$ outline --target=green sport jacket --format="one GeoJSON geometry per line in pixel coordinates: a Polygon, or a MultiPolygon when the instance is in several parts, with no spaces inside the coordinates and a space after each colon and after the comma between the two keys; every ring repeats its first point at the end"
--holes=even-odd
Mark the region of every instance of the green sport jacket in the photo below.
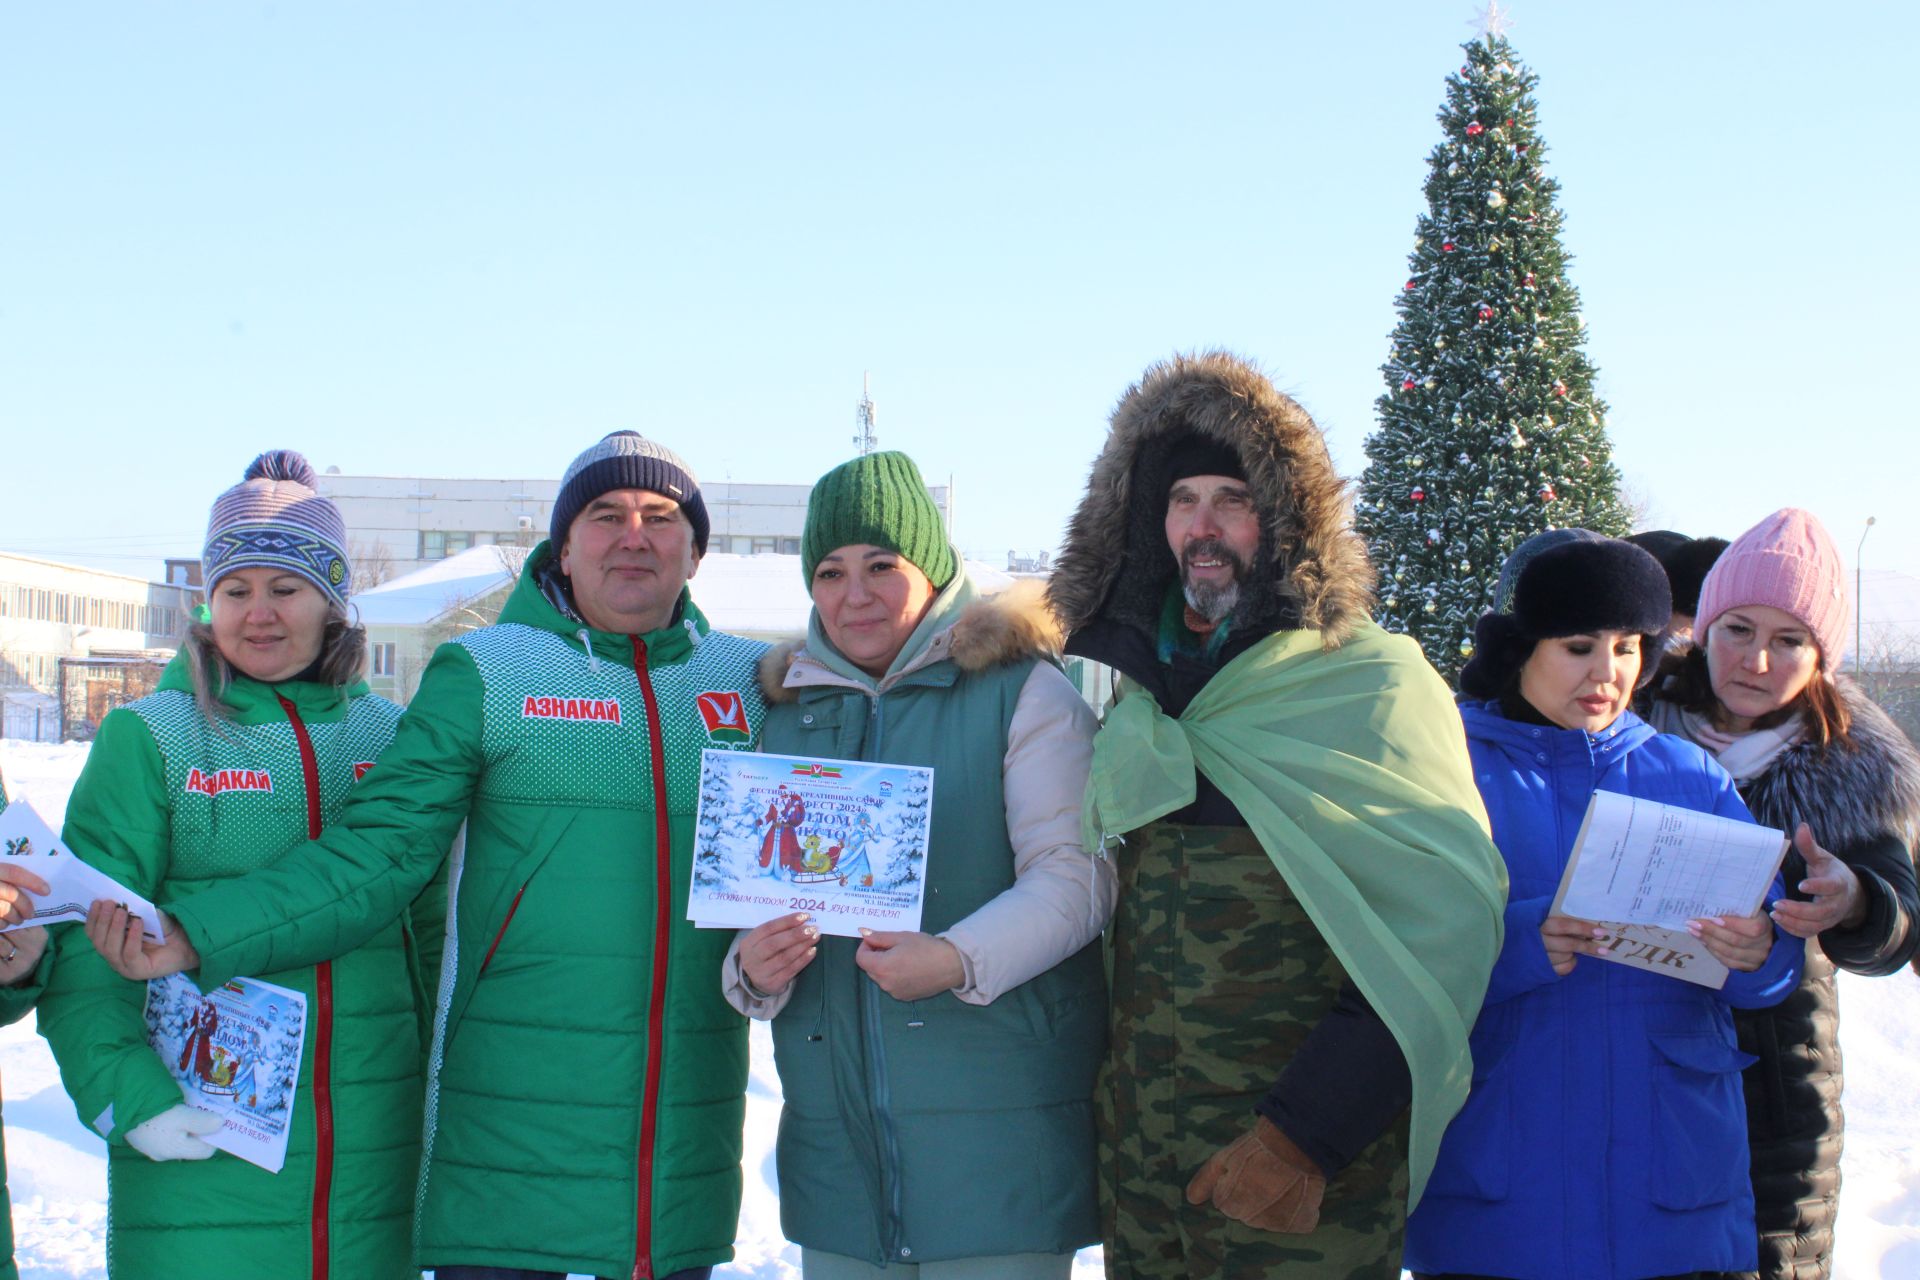
{"type": "Polygon", "coordinates": [[[201,981],[333,955],[392,919],[428,880],[465,822],[449,860],[446,940],[438,977],[416,1237],[419,1265],[485,1265],[644,1278],[730,1259],[740,1201],[747,1025],[722,999],[718,973],[732,932],[695,929],[685,918],[701,748],[749,749],[763,717],[754,668],[765,645],[713,632],[685,594],[670,626],[642,636],[596,632],[564,613],[540,588],[552,549],[536,548],[497,625],[467,634],[437,650],[394,740],[334,830],[266,870],[175,904],[174,913],[202,954],[201,981]]]}

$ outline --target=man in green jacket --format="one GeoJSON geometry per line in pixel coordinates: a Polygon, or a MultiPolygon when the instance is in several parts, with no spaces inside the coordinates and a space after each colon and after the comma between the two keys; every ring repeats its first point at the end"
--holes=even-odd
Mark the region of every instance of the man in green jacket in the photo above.
{"type": "Polygon", "coordinates": [[[1106,1263],[1110,1280],[1184,1280],[1255,1275],[1398,1280],[1404,1221],[1471,1075],[1466,1044],[1499,944],[1506,886],[1447,689],[1408,638],[1384,634],[1368,620],[1373,572],[1346,518],[1345,490],[1312,418],[1243,360],[1215,352],[1156,365],[1121,401],[1048,590],[1073,654],[1101,662],[1124,678],[1095,742],[1086,816],[1088,847],[1109,847],[1118,869],[1109,1054],[1100,1090],[1106,1263]]]}
{"type": "Polygon", "coordinates": [[[451,841],[446,942],[438,976],[415,1253],[442,1280],[556,1280],[570,1272],[645,1280],[698,1280],[730,1256],[740,1202],[747,1025],[722,999],[718,972],[732,932],[694,929],[685,918],[701,749],[751,749],[765,710],[754,673],[764,645],[711,631],[686,590],[706,546],[709,521],[695,477],[675,453],[632,432],[615,432],[581,454],[567,470],[553,509],[554,541],[535,548],[496,626],[464,635],[437,650],[395,737],[333,828],[272,866],[171,903],[169,943],[150,948],[104,903],[89,921],[89,933],[126,976],[142,978],[197,966],[201,985],[317,961],[348,949],[403,909],[435,872],[451,841]]]}

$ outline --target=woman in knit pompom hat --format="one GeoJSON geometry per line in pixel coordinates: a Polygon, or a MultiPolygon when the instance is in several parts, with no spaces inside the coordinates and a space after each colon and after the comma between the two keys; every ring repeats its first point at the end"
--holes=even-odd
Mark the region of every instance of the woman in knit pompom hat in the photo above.
{"type": "Polygon", "coordinates": [[[920,928],[827,938],[806,914],[788,914],[742,934],[726,961],[722,990],[739,1011],[770,1020],[786,1100],[777,1152],[783,1232],[801,1247],[805,1280],[874,1280],[902,1267],[924,1279],[1065,1280],[1078,1247],[1098,1240],[1092,1095],[1106,1024],[1099,936],[1115,900],[1112,868],[1082,847],[1078,815],[1090,764],[1094,717],[1053,660],[1059,637],[1036,592],[979,600],[914,463],[900,452],[856,458],[822,476],[811,494],[800,555],[814,605],[805,648],[762,669],[768,705],[762,749],[785,754],[931,766],[931,829],[923,861],[886,835],[895,802],[882,800],[873,831],[818,820],[825,868],[785,869],[764,850],[770,877],[829,875],[854,888],[925,887],[920,928]]]}
{"type": "Polygon", "coordinates": [[[1774,908],[1780,926],[1810,941],[1805,977],[1798,990],[1774,1008],[1737,1014],[1740,1047],[1760,1060],[1746,1071],[1752,1177],[1760,1238],[1760,1276],[1804,1280],[1830,1274],[1843,1129],[1835,967],[1868,977],[1898,972],[1920,949],[1920,899],[1911,852],[1920,822],[1920,758],[1900,730],[1841,670],[1855,609],[1843,558],[1818,519],[1804,509],[1786,508],[1769,515],[1726,547],[1701,585],[1693,647],[1676,672],[1655,689],[1648,720],[1704,747],[1730,772],[1757,820],[1795,836],[1783,873],[1790,895],[1774,908]]]}
{"type": "MultiPolygon", "coordinates": [[[[215,1271],[240,1277],[412,1280],[410,1229],[421,1120],[420,954],[412,930],[395,920],[358,947],[320,965],[253,976],[303,996],[306,1021],[287,1117],[285,1166],[274,1173],[209,1144],[219,1119],[185,1105],[176,1076],[217,1086],[252,1076],[259,1127],[271,1129],[274,1097],[291,1063],[253,1057],[246,1034],[181,978],[144,986],[118,978],[79,929],[62,935],[39,1018],[81,1120],[108,1140],[108,1274],[152,1280],[188,1280],[215,1271]]],[[[392,737],[401,709],[367,691],[364,634],[346,615],[351,581],[342,518],[298,452],[263,453],[213,504],[203,554],[208,599],[154,693],[105,716],[67,809],[64,839],[87,862],[146,897],[164,903],[271,862],[331,821],[392,737]]]]}

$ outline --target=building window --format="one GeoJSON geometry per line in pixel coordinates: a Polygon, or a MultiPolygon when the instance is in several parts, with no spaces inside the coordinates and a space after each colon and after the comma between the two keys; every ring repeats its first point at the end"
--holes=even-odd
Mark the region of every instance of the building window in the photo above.
{"type": "Polygon", "coordinates": [[[779,553],[786,555],[800,555],[800,538],[780,538],[779,543],[779,553]]]}
{"type": "Polygon", "coordinates": [[[422,531],[420,538],[420,560],[435,560],[449,557],[469,549],[473,546],[473,533],[464,531],[422,531]]]}
{"type": "Polygon", "coordinates": [[[775,538],[769,537],[754,537],[751,541],[751,554],[770,554],[776,551],[777,542],[775,538]]]}
{"type": "Polygon", "coordinates": [[[393,677],[396,673],[395,643],[378,643],[370,646],[372,658],[372,675],[377,676],[393,677]]]}

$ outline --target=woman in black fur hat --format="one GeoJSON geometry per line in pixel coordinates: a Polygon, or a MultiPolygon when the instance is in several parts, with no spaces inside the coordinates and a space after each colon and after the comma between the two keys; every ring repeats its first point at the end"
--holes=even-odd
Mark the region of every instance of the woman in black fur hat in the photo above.
{"type": "Polygon", "coordinates": [[[1771,1005],[1798,982],[1802,949],[1763,914],[1691,921],[1700,950],[1675,953],[1671,962],[1691,966],[1709,954],[1729,970],[1719,988],[1603,958],[1619,940],[1595,922],[1549,914],[1583,816],[1598,789],[1750,822],[1729,776],[1695,746],[1654,730],[1627,707],[1668,621],[1671,604],[1665,573],[1650,553],[1621,541],[1590,537],[1540,549],[1519,569],[1509,611],[1485,615],[1476,627],[1475,653],[1461,675],[1461,712],[1476,780],[1511,881],[1504,940],[1472,1039],[1473,1091],[1446,1133],[1425,1197],[1409,1220],[1405,1262],[1420,1277],[1500,1276],[1528,1280],[1636,1280],[1751,1267],[1755,1260],[1754,1204],[1746,1176],[1746,1114],[1730,1009],[1771,1005]]]}

